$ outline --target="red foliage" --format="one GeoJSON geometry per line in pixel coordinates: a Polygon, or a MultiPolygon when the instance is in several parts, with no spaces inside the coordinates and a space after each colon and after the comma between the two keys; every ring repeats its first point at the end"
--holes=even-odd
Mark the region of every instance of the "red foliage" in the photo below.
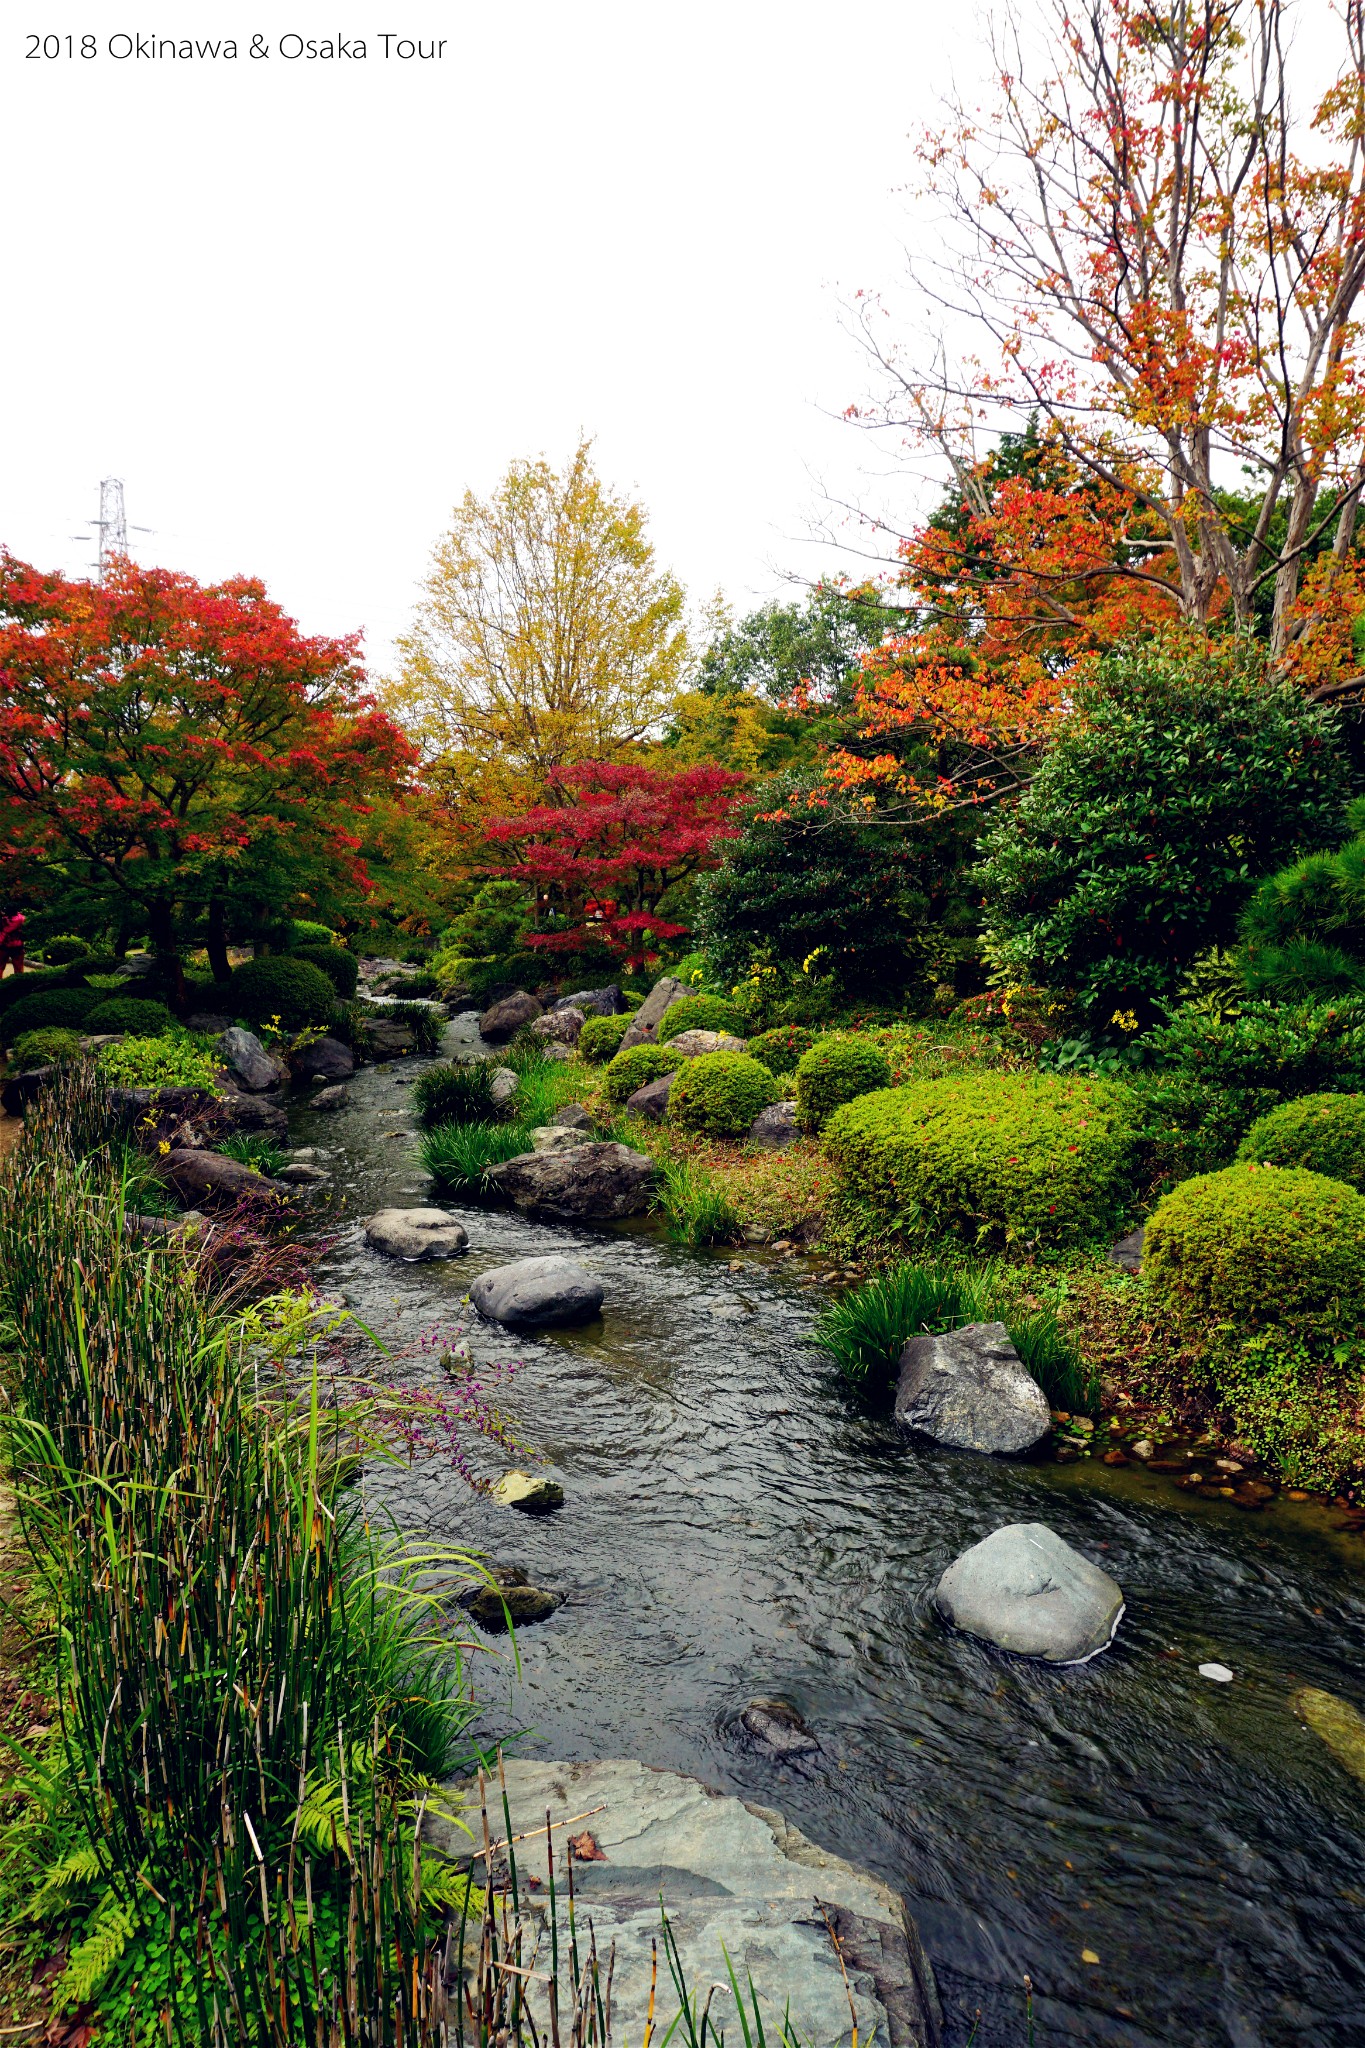
{"type": "Polygon", "coordinates": [[[528,937],[527,945],[568,953],[601,944],[634,964],[645,958],[646,932],[658,939],[682,936],[687,927],[660,920],[656,908],[667,890],[706,864],[719,840],[737,835],[728,818],[744,776],[707,763],[670,774],[638,764],[587,762],[555,770],[549,779],[555,801],[489,823],[486,840],[506,846],[513,857],[487,872],[530,883],[536,894],[538,921],[554,927],[528,937]]]}

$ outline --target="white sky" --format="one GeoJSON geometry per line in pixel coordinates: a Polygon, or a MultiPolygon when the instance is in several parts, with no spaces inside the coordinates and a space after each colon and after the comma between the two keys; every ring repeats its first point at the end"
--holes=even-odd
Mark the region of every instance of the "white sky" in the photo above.
{"type": "Polygon", "coordinates": [[[312,631],[364,630],[375,671],[406,620],[432,544],[464,487],[488,488],[515,455],[565,456],[581,427],[596,437],[599,468],[645,501],[659,551],[700,603],[719,585],[739,606],[838,563],[809,537],[821,477],[846,494],[870,451],[855,431],[826,417],[864,392],[864,362],[838,325],[842,294],[892,284],[901,270],[911,129],[930,118],[956,23],[972,63],[968,14],[920,0],[845,0],[843,5],[512,0],[374,10],[266,0],[143,0],[133,9],[0,0],[0,184],[7,196],[6,307],[1,324],[0,538],[23,557],[83,574],[92,551],[74,539],[94,516],[101,475],[123,476],[135,554],[207,577],[250,570],[312,631]],[[109,35],[237,36],[237,62],[114,61],[109,35]],[[249,38],[362,35],[366,62],[251,61],[249,38]],[[443,62],[382,60],[375,29],[448,40],[443,62]],[[25,58],[32,31],[99,38],[95,60],[25,58]]]}

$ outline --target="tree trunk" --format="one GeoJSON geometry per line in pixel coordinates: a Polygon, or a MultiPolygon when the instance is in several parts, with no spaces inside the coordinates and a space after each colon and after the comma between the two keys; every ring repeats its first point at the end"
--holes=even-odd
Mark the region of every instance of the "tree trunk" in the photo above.
{"type": "Polygon", "coordinates": [[[225,909],[221,898],[215,895],[210,900],[208,909],[207,950],[210,967],[216,982],[225,982],[230,978],[231,968],[228,959],[225,925],[225,909]]]}
{"type": "Polygon", "coordinates": [[[183,965],[175,938],[173,912],[167,899],[154,899],[149,908],[149,935],[160,973],[177,1013],[184,1015],[187,998],[183,965]]]}

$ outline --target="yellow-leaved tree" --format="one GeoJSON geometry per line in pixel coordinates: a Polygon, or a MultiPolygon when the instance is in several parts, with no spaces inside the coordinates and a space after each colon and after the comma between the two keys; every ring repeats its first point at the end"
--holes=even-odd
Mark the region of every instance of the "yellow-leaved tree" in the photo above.
{"type": "Polygon", "coordinates": [[[606,487],[593,468],[590,442],[582,442],[561,474],[544,459],[514,461],[489,499],[467,491],[435,551],[412,628],[399,643],[401,671],[386,693],[387,706],[417,738],[448,797],[480,810],[543,795],[550,771],[585,760],[621,760],[656,729],[674,702],[687,654],[683,586],[656,562],[643,507],[606,487]]]}

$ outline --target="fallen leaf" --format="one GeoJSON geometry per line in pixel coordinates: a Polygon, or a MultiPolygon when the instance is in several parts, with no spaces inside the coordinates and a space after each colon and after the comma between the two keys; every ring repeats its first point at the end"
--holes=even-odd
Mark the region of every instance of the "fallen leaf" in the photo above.
{"type": "Polygon", "coordinates": [[[568,1838],[568,1855],[575,1860],[587,1862],[608,1860],[591,1832],[586,1830],[578,1835],[568,1838]]]}
{"type": "Polygon", "coordinates": [[[1087,1948],[1082,1950],[1081,1955],[1082,1962],[1091,1965],[1097,1965],[1100,1959],[1097,1953],[1087,1948]]]}

